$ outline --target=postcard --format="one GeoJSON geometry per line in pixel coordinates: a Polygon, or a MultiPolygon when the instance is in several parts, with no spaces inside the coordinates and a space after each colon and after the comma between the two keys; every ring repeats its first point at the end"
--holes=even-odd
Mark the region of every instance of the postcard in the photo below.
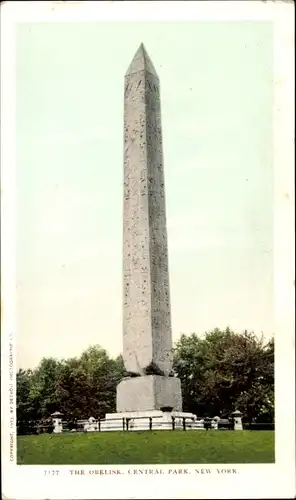
{"type": "Polygon", "coordinates": [[[1,97],[2,323],[2,467],[3,498],[11,500],[130,498],[294,498],[295,492],[294,200],[294,104],[294,46],[293,3],[276,1],[218,2],[4,2],[1,10],[1,97]]]}

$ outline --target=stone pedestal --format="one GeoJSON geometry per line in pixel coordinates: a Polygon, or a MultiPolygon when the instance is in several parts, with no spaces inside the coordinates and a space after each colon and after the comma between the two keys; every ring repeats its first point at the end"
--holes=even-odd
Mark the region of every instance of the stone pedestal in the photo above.
{"type": "Polygon", "coordinates": [[[63,416],[60,412],[56,412],[51,415],[54,428],[53,431],[55,433],[59,433],[63,432],[62,416],[63,416]]]}
{"type": "Polygon", "coordinates": [[[179,379],[174,377],[168,377],[156,375],[148,375],[144,376],[134,377],[123,379],[117,386],[117,413],[128,412],[144,412],[158,410],[169,409],[176,412],[182,412],[182,406],[181,383],[179,379]]]}
{"type": "Polygon", "coordinates": [[[63,432],[63,429],[62,420],[57,419],[53,419],[53,423],[54,427],[53,432],[55,433],[59,433],[63,432]]]}
{"type": "Polygon", "coordinates": [[[213,418],[212,421],[212,429],[213,429],[217,430],[218,428],[219,421],[221,420],[219,416],[217,416],[213,418]]]}
{"type": "Polygon", "coordinates": [[[101,424],[100,431],[129,431],[162,430],[171,430],[178,429],[182,430],[184,427],[184,417],[186,421],[186,429],[202,429],[205,427],[197,421],[195,415],[191,413],[172,411],[151,410],[153,411],[139,411],[129,412],[113,413],[106,414],[105,419],[101,424]]]}
{"type": "Polygon", "coordinates": [[[234,430],[243,430],[242,419],[243,414],[239,411],[237,410],[232,413],[232,416],[234,420],[234,430]]]}
{"type": "Polygon", "coordinates": [[[84,430],[88,432],[90,432],[98,430],[98,426],[95,418],[94,417],[90,417],[88,420],[88,421],[84,426],[84,430]]]}

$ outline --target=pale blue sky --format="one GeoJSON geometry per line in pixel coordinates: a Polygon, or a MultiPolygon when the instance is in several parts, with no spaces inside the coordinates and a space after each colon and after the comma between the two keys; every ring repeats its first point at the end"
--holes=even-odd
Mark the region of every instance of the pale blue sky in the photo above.
{"type": "Polygon", "coordinates": [[[158,23],[76,23],[22,24],[17,30],[17,194],[18,364],[23,367],[34,367],[43,356],[66,357],[78,355],[91,344],[101,344],[112,356],[121,353],[122,276],[123,88],[123,76],[140,43],[144,43],[160,77],[161,89],[172,311],[173,340],[177,340],[180,333],[203,332],[214,327],[231,327],[237,330],[249,329],[270,336],[273,332],[273,117],[272,23],[258,22],[232,22],[158,23]]]}

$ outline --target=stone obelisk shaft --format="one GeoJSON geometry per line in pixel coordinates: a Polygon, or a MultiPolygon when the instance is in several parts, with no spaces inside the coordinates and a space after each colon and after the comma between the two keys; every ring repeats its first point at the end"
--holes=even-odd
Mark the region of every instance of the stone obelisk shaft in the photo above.
{"type": "Polygon", "coordinates": [[[168,376],[172,368],[172,346],[170,301],[165,196],[163,160],[159,79],[151,61],[143,45],[138,50],[125,76],[124,103],[124,213],[123,236],[124,287],[123,296],[124,301],[123,314],[123,356],[125,367],[129,373],[137,375],[155,374],[168,376]]]}

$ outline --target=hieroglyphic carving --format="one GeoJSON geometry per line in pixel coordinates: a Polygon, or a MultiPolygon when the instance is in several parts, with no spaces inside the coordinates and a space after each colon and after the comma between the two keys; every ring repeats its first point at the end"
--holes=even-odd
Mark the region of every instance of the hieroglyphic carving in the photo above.
{"type": "Polygon", "coordinates": [[[146,53],[138,53],[125,78],[124,125],[124,216],[123,233],[124,269],[123,356],[126,368],[129,372],[139,374],[152,369],[159,373],[170,374],[172,366],[172,350],[170,305],[167,240],[161,123],[160,94],[158,77],[146,53]],[[142,61],[141,56],[147,59],[142,61]]]}

